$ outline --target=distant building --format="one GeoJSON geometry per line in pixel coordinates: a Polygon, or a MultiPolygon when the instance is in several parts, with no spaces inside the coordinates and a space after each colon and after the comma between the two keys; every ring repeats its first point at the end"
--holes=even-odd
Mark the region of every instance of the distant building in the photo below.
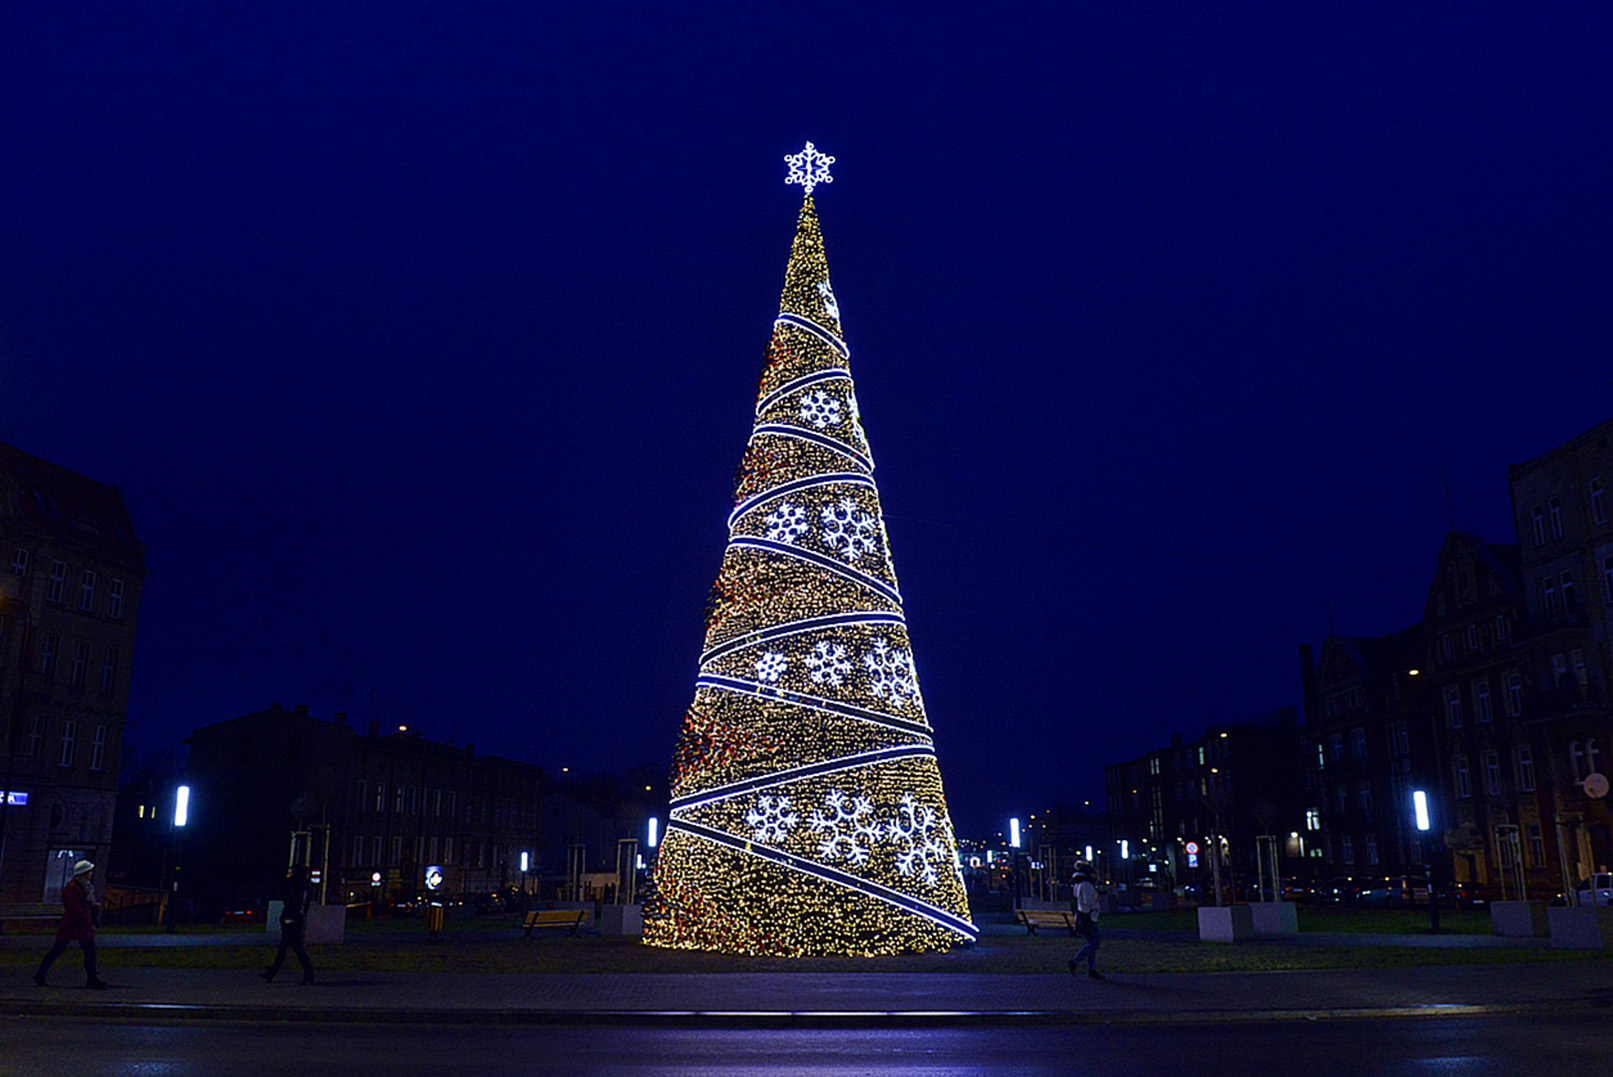
{"type": "Polygon", "coordinates": [[[312,866],[322,870],[329,902],[411,901],[425,894],[428,868],[440,869],[443,894],[470,898],[512,888],[551,894],[566,875],[568,850],[580,845],[583,871],[613,868],[617,839],[640,834],[655,789],[630,798],[619,779],[555,780],[541,768],[426,739],[414,731],[370,721],[366,735],[349,727],[345,714],[328,721],[310,715],[306,706],[270,708],[203,727],[191,733],[187,778],[192,788],[191,824],[181,838],[179,856],[186,889],[210,911],[272,896],[292,854],[292,834],[309,834],[312,866]]]}
{"type": "Polygon", "coordinates": [[[1410,813],[1411,791],[1436,780],[1436,746],[1428,721],[1421,678],[1426,655],[1423,626],[1418,624],[1384,637],[1328,636],[1313,669],[1308,645],[1301,648],[1306,717],[1305,757],[1307,806],[1301,835],[1309,856],[1322,862],[1316,877],[1401,875],[1419,870],[1425,851],[1410,813]]]}
{"type": "Polygon", "coordinates": [[[1194,884],[1209,892],[1212,874],[1211,852],[1217,839],[1225,841],[1223,885],[1254,887],[1260,838],[1275,838],[1283,872],[1288,878],[1305,870],[1302,831],[1305,805],[1302,733],[1295,708],[1285,707],[1241,721],[1216,725],[1194,739],[1173,736],[1171,745],[1105,768],[1112,838],[1101,860],[1111,881],[1166,890],[1194,884]]]}
{"type": "Polygon", "coordinates": [[[1509,468],[1508,476],[1518,537],[1522,582],[1531,628],[1528,660],[1520,666],[1524,692],[1523,717],[1533,749],[1531,778],[1537,787],[1533,806],[1543,832],[1537,841],[1526,832],[1523,849],[1526,863],[1540,858],[1553,881],[1569,875],[1568,885],[1613,863],[1608,773],[1613,751],[1613,649],[1613,434],[1613,421],[1607,421],[1535,459],[1509,468]]]}
{"type": "Polygon", "coordinates": [[[102,863],[111,844],[123,730],[146,556],[119,490],[5,444],[0,449],[0,715],[0,902],[55,901],[78,858],[102,863]]]}

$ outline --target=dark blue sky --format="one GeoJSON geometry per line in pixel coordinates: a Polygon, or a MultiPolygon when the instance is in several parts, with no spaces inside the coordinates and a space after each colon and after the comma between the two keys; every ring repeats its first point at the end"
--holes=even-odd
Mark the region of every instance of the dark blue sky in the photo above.
{"type": "Polygon", "coordinates": [[[1610,415],[1613,333],[1613,20],[1604,4],[1269,5],[393,4],[12,5],[0,29],[0,438],[123,488],[150,557],[129,715],[137,747],[167,749],[195,726],[281,701],[399,722],[555,768],[667,763],[695,673],[701,624],[799,201],[780,160],[810,138],[839,160],[818,204],[948,794],[965,835],[1064,798],[1100,797],[1102,764],[1215,722],[1298,701],[1297,645],[1337,631],[1379,635],[1417,619],[1446,523],[1445,468],[1457,525],[1498,541],[1512,537],[1504,471],[1610,415]]]}

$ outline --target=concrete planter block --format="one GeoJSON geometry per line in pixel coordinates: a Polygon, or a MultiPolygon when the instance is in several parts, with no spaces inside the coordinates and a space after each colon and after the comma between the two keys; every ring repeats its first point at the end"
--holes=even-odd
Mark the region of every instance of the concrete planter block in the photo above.
{"type": "Polygon", "coordinates": [[[643,932],[642,909],[635,905],[608,905],[602,906],[599,919],[600,934],[604,936],[641,936],[643,932]]]}
{"type": "Polygon", "coordinates": [[[1496,901],[1490,907],[1494,934],[1508,937],[1545,937],[1550,933],[1546,904],[1542,902],[1516,901],[1496,901]]]}
{"type": "Polygon", "coordinates": [[[1234,942],[1251,937],[1254,933],[1253,920],[1250,906],[1202,906],[1197,910],[1200,939],[1206,942],[1234,942]]]}
{"type": "Polygon", "coordinates": [[[1588,907],[1552,907],[1547,910],[1552,947],[1588,949],[1613,949],[1613,907],[1588,907]]]}
{"type": "MultiPolygon", "coordinates": [[[[305,943],[343,943],[345,938],[345,919],[347,910],[345,905],[322,905],[311,903],[308,908],[304,939],[305,943]]],[[[266,933],[277,940],[282,932],[279,918],[284,905],[283,901],[275,900],[268,903],[266,923],[266,933]]]]}
{"type": "Polygon", "coordinates": [[[1253,902],[1247,907],[1251,910],[1252,929],[1255,934],[1267,935],[1298,934],[1297,906],[1292,902],[1280,902],[1253,902]]]}

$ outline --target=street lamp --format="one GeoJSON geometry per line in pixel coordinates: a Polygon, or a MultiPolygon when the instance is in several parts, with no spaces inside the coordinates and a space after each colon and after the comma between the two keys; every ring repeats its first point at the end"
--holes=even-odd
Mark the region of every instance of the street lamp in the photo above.
{"type": "Polygon", "coordinates": [[[657,848],[659,840],[659,821],[658,817],[652,816],[648,818],[647,831],[647,838],[646,845],[650,848],[657,848]]]}
{"type": "Polygon", "coordinates": [[[1425,856],[1426,883],[1429,901],[1431,933],[1438,934],[1440,930],[1437,891],[1434,874],[1436,857],[1432,841],[1428,836],[1432,828],[1427,793],[1420,788],[1412,792],[1412,801],[1414,821],[1425,856]]]}
{"type": "Polygon", "coordinates": [[[170,856],[173,874],[167,900],[165,931],[172,933],[176,931],[178,911],[177,897],[179,889],[180,866],[179,861],[180,833],[188,824],[191,787],[182,783],[176,789],[170,830],[171,844],[170,856]]]}
{"type": "Polygon", "coordinates": [[[1012,848],[1017,849],[1021,847],[1021,841],[1020,820],[1016,817],[1010,818],[1010,839],[1009,843],[1012,848]]]}

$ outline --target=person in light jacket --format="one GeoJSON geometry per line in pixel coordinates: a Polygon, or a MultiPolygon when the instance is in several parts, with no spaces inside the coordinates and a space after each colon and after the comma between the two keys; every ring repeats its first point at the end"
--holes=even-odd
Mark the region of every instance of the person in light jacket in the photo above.
{"type": "Polygon", "coordinates": [[[93,862],[82,860],[75,863],[73,879],[62,889],[64,913],[58,924],[56,939],[36,970],[34,982],[41,987],[48,986],[47,975],[51,966],[73,941],[79,942],[83,952],[87,988],[103,989],[109,986],[97,976],[93,909],[95,898],[92,882],[93,862]]]}
{"type": "Polygon", "coordinates": [[[1096,956],[1100,943],[1098,923],[1101,911],[1097,892],[1091,876],[1093,865],[1086,861],[1077,861],[1072,879],[1073,889],[1072,905],[1077,917],[1076,933],[1085,936],[1086,942],[1073,958],[1068,961],[1068,968],[1072,975],[1079,975],[1079,963],[1085,958],[1088,968],[1087,976],[1095,981],[1107,979],[1095,967],[1096,956]]]}

